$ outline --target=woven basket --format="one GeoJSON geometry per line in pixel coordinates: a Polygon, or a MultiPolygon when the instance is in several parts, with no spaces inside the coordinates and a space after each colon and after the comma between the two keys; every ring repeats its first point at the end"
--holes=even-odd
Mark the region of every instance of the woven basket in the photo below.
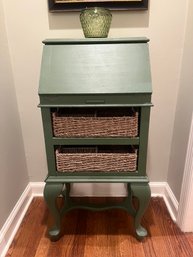
{"type": "Polygon", "coordinates": [[[64,150],[56,149],[56,163],[57,171],[62,172],[90,172],[88,171],[97,172],[132,172],[136,171],[137,161],[137,150],[131,153],[127,152],[98,152],[94,149],[85,148],[79,149],[74,148],[74,151],[69,152],[67,149],[66,153],[64,150]]]}
{"type": "Polygon", "coordinates": [[[136,112],[130,116],[111,116],[107,117],[103,116],[83,116],[85,115],[79,116],[59,116],[57,112],[52,113],[53,128],[54,136],[57,137],[136,137],[138,134],[138,112],[136,112]]]}

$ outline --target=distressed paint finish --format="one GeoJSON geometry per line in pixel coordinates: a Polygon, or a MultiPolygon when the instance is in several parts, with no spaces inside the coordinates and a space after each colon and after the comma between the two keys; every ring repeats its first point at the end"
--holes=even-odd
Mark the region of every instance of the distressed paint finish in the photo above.
{"type": "Polygon", "coordinates": [[[48,40],[44,41],[44,46],[41,70],[39,91],[40,101],[39,107],[41,107],[43,125],[48,166],[48,175],[46,179],[46,184],[44,192],[44,197],[49,209],[53,216],[55,224],[49,233],[51,239],[56,240],[60,237],[61,231],[61,219],[64,214],[72,209],[79,208],[93,210],[104,210],[112,208],[118,208],[126,210],[134,217],[134,222],[136,233],[136,237],[140,239],[144,238],[147,234],[146,230],[140,225],[141,219],[148,205],[150,197],[150,190],[146,173],[146,164],[148,135],[151,100],[151,80],[148,47],[148,39],[144,38],[128,38],[123,39],[97,39],[67,40],[48,40]],[[76,107],[80,108],[101,107],[130,107],[138,107],[140,113],[139,124],[139,136],[135,138],[57,138],[53,136],[52,127],[51,109],[61,107],[71,108],[76,107]],[[57,172],[55,162],[55,147],[59,145],[133,145],[138,147],[138,168],[136,172],[130,172],[110,173],[102,172],[98,173],[90,172],[67,172],[63,173],[57,172]],[[96,205],[85,203],[75,203],[70,196],[70,183],[86,183],[128,183],[128,196],[120,203],[100,205],[96,205]],[[64,198],[64,204],[60,209],[56,204],[56,200],[59,195],[64,198]],[[139,207],[134,208],[132,198],[137,197],[139,201],[139,207]]]}

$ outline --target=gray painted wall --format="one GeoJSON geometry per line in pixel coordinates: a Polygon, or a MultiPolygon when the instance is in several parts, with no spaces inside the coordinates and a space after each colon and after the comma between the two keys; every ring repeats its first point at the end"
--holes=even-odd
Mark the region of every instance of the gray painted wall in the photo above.
{"type": "Polygon", "coordinates": [[[0,29],[1,33],[0,48],[0,65],[1,69],[0,84],[0,108],[1,112],[0,123],[0,201],[1,205],[0,212],[0,230],[25,188],[29,181],[27,173],[26,165],[23,142],[20,125],[19,116],[16,99],[15,91],[12,74],[8,45],[7,38],[4,21],[4,16],[2,4],[1,0],[0,1],[0,29]]]}
{"type": "Polygon", "coordinates": [[[192,69],[193,65],[193,18],[192,14],[193,10],[193,1],[189,1],[188,11],[187,15],[185,35],[184,48],[182,62],[181,71],[180,86],[178,96],[174,126],[173,133],[172,145],[171,150],[170,161],[168,173],[168,182],[170,186],[178,201],[180,200],[180,196],[184,171],[185,161],[190,128],[193,109],[193,73],[192,69]]]}

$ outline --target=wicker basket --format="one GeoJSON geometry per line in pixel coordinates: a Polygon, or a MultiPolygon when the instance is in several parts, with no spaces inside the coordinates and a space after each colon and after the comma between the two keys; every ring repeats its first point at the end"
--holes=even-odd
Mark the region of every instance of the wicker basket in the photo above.
{"type": "Polygon", "coordinates": [[[108,151],[104,152],[97,152],[96,148],[72,148],[69,152],[69,149],[63,149],[56,149],[56,166],[58,172],[90,172],[88,171],[97,172],[132,172],[136,171],[137,167],[137,150],[131,152],[127,151],[119,152],[108,151]]]}
{"type": "Polygon", "coordinates": [[[79,116],[70,116],[60,115],[56,112],[52,113],[53,128],[53,132],[55,137],[136,137],[138,134],[138,112],[135,112],[130,115],[128,114],[124,116],[89,116],[85,115],[79,116]]]}

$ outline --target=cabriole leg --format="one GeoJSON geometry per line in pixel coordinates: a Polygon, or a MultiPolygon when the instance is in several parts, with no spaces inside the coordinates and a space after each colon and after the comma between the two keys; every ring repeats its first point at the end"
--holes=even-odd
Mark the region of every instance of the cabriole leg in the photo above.
{"type": "Polygon", "coordinates": [[[59,239],[61,231],[61,216],[59,208],[58,208],[56,200],[59,195],[61,194],[63,187],[63,183],[46,183],[44,190],[44,198],[50,211],[54,218],[54,225],[49,231],[50,238],[54,241],[59,239]]]}
{"type": "Polygon", "coordinates": [[[132,195],[136,197],[137,197],[139,204],[138,203],[138,208],[136,209],[136,213],[134,217],[134,220],[135,228],[138,239],[143,239],[146,235],[147,237],[147,232],[145,228],[142,227],[140,223],[146,209],[148,205],[150,200],[151,194],[150,188],[148,183],[131,183],[130,186],[132,191],[132,195]]]}

